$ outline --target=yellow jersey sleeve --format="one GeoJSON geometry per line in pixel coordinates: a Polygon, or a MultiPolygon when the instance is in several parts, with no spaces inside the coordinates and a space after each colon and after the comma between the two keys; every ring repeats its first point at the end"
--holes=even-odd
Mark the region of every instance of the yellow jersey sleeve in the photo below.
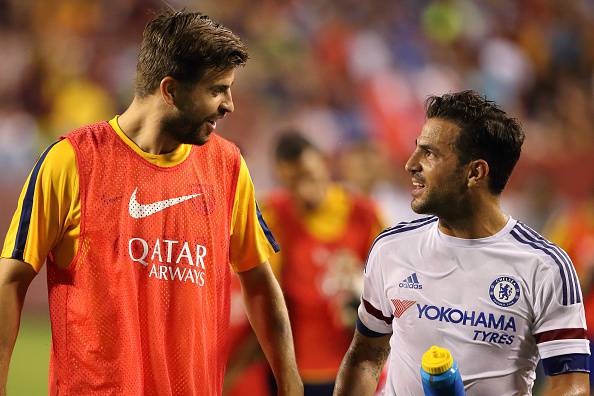
{"type": "MultiPolygon", "coordinates": [[[[4,242],[1,256],[5,258],[11,258],[23,261],[32,266],[35,270],[39,271],[48,255],[70,230],[72,225],[78,230],[78,219],[80,215],[80,204],[78,196],[78,176],[74,151],[68,140],[61,140],[49,146],[37,161],[27,179],[19,197],[16,209],[4,242]]],[[[66,257],[73,257],[76,240],[71,238],[70,246],[61,245],[60,255],[65,253],[66,257]]]]}
{"type": "Polygon", "coordinates": [[[255,198],[254,187],[246,164],[242,156],[240,165],[231,223],[230,252],[231,264],[235,272],[242,272],[253,268],[264,262],[275,252],[280,250],[261,213],[255,198]]]}

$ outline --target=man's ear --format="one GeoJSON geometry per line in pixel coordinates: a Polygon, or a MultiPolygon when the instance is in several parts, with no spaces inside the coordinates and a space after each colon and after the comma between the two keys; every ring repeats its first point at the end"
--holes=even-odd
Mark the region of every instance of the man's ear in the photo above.
{"type": "Polygon", "coordinates": [[[159,90],[160,88],[160,92],[162,99],[163,97],[164,102],[171,106],[175,106],[176,102],[176,96],[179,92],[179,84],[173,77],[167,76],[161,80],[159,90]]]}
{"type": "Polygon", "coordinates": [[[487,183],[487,181],[490,169],[488,164],[485,160],[479,159],[470,162],[468,166],[468,187],[472,188],[473,187],[481,185],[487,183]]]}

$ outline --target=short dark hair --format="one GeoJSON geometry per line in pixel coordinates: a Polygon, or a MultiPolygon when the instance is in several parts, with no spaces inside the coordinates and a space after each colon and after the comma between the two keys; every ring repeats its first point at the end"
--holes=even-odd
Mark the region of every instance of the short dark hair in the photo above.
{"type": "Polygon", "coordinates": [[[287,130],[281,132],[277,141],[275,149],[275,158],[277,162],[296,162],[306,150],[310,149],[317,150],[317,148],[306,138],[299,132],[294,130],[287,130]]]}
{"type": "Polygon", "coordinates": [[[473,160],[484,159],[489,165],[489,188],[490,192],[497,195],[502,192],[521,153],[521,149],[525,136],[520,125],[514,118],[510,117],[493,102],[473,91],[469,90],[461,92],[429,97],[426,102],[426,118],[438,118],[450,121],[462,128],[455,144],[460,164],[465,164],[473,160]]]}
{"type": "Polygon", "coordinates": [[[159,86],[161,80],[166,76],[170,76],[184,83],[193,83],[199,81],[208,69],[223,71],[233,67],[242,66],[247,62],[248,54],[246,46],[232,31],[216,22],[207,16],[198,12],[176,11],[165,11],[150,21],[144,29],[142,42],[137,62],[136,95],[144,97],[154,92],[159,86]]]}

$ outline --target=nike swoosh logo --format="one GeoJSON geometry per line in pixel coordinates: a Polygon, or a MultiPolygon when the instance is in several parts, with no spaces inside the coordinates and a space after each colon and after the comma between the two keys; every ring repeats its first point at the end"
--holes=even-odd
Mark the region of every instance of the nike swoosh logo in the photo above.
{"type": "Polygon", "coordinates": [[[129,213],[132,218],[137,219],[144,218],[164,210],[170,207],[202,195],[203,194],[193,194],[169,199],[148,204],[141,204],[137,201],[136,197],[137,191],[137,187],[132,194],[129,203],[129,213]]]}

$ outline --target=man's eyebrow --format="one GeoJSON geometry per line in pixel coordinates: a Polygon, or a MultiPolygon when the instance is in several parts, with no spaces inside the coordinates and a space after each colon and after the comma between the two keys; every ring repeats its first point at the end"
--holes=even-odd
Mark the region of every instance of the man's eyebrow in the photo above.
{"type": "Polygon", "coordinates": [[[417,140],[417,147],[421,148],[422,150],[429,151],[436,153],[439,153],[439,150],[433,145],[427,143],[423,143],[419,144],[417,140]]]}

